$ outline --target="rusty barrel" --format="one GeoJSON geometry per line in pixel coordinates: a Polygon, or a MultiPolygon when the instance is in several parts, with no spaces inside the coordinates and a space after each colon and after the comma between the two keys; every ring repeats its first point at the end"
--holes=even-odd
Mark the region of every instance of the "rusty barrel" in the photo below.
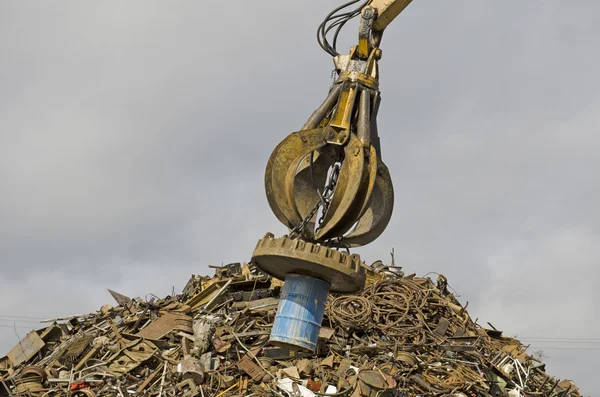
{"type": "Polygon", "coordinates": [[[285,278],[280,300],[270,337],[270,343],[287,346],[297,350],[302,349],[315,351],[325,309],[326,302],[331,285],[327,282],[317,278],[292,273],[288,273],[285,278]]]}

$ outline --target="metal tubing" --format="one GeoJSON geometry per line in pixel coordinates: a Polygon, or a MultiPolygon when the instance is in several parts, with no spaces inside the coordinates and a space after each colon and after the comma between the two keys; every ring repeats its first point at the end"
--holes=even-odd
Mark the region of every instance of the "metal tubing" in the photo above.
{"type": "Polygon", "coordinates": [[[329,93],[328,95],[321,105],[314,111],[310,117],[303,126],[301,130],[311,129],[316,128],[321,121],[334,106],[337,102],[339,94],[341,90],[341,84],[337,84],[329,93]]]}
{"type": "Polygon", "coordinates": [[[358,118],[357,125],[357,135],[362,144],[367,147],[370,145],[371,132],[370,129],[370,105],[371,91],[367,89],[363,89],[360,96],[360,101],[358,118]]]}

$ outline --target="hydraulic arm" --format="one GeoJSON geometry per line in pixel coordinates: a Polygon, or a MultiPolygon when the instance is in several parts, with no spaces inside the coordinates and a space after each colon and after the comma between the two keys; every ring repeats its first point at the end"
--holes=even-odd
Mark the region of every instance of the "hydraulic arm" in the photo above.
{"type": "Polygon", "coordinates": [[[378,62],[382,54],[379,47],[383,33],[388,24],[407,7],[411,0],[369,0],[348,11],[350,7],[360,2],[356,0],[335,9],[319,27],[319,45],[332,56],[337,76],[322,104],[314,111],[300,130],[289,135],[272,152],[266,167],[265,186],[269,205],[279,220],[290,229],[290,233],[310,242],[339,247],[355,247],[365,245],[376,239],[387,227],[393,211],[394,193],[389,171],[382,159],[376,119],[380,102],[378,62]],[[338,34],[349,19],[360,16],[358,45],[353,46],[348,55],[340,55],[336,48],[338,34]],[[331,31],[334,35],[331,44],[327,36],[331,31]]]}

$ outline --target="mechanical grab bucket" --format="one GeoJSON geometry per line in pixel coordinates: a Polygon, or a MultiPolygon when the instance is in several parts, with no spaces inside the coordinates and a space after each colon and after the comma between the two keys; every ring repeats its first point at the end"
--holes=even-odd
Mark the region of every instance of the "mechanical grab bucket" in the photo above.
{"type": "Polygon", "coordinates": [[[377,61],[381,53],[379,49],[372,49],[368,58],[361,61],[356,46],[349,56],[337,56],[334,60],[340,76],[332,86],[327,97],[300,130],[289,135],[272,152],[266,167],[265,184],[269,205],[279,220],[292,231],[307,241],[351,247],[363,246],[373,241],[384,231],[392,215],[394,196],[392,182],[386,165],[382,162],[376,120],[380,99],[377,76],[377,61]]]}

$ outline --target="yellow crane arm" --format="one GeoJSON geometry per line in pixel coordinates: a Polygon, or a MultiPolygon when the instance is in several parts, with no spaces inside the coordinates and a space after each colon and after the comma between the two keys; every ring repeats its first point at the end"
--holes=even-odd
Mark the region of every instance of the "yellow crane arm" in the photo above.
{"type": "Polygon", "coordinates": [[[382,32],[406,7],[410,4],[412,0],[373,0],[364,8],[371,7],[376,11],[376,17],[373,23],[373,31],[382,32]]]}
{"type": "Polygon", "coordinates": [[[367,59],[371,53],[373,49],[378,48],[380,43],[383,32],[388,25],[410,4],[412,0],[370,0],[361,10],[361,18],[359,30],[359,41],[356,53],[357,57],[361,59],[367,59]]]}

